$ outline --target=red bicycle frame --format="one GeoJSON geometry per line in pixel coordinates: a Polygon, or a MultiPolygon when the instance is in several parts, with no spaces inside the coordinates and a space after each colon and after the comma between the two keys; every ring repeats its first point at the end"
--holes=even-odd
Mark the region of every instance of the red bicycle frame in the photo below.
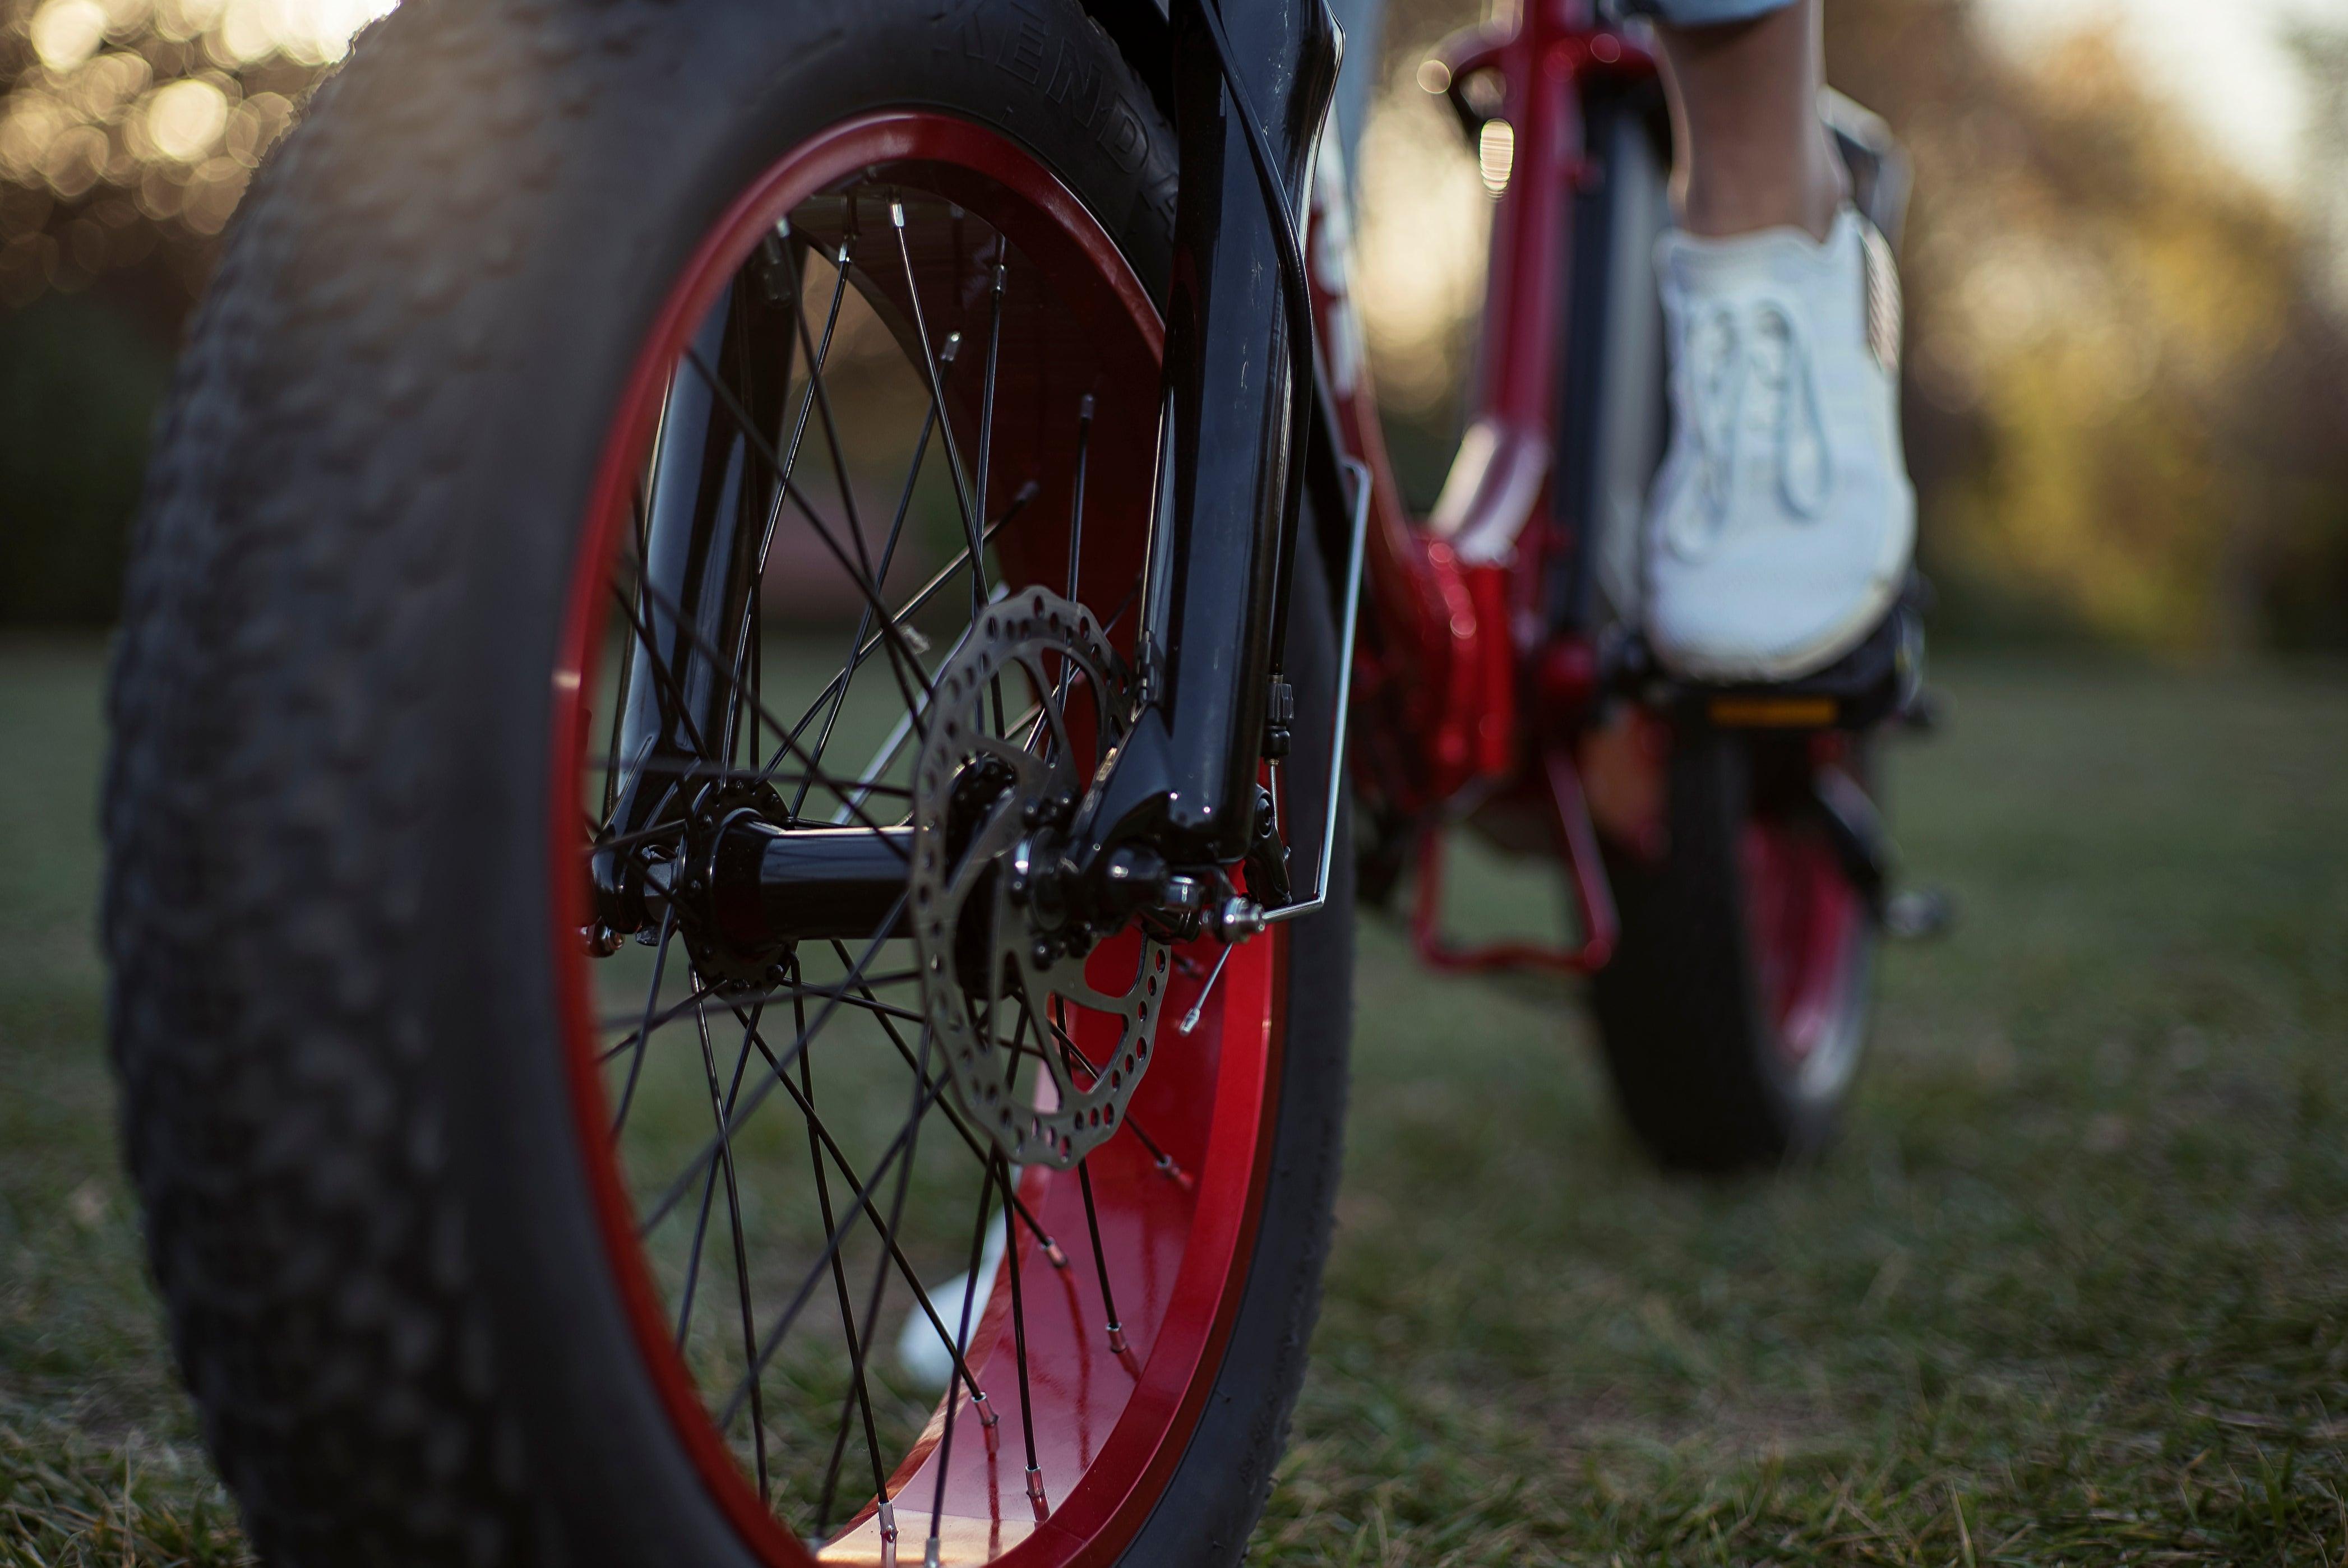
{"type": "Polygon", "coordinates": [[[1584,91],[1592,79],[1653,77],[1654,58],[1622,31],[1597,24],[1588,0],[1529,0],[1517,21],[1455,35],[1434,57],[1456,102],[1470,79],[1497,87],[1479,118],[1508,128],[1513,144],[1492,227],[1485,317],[1471,422],[1434,514],[1423,522],[1407,516],[1387,458],[1347,279],[1350,229],[1342,179],[1316,180],[1312,263],[1327,384],[1343,440],[1374,475],[1366,591],[1378,633],[1356,652],[1357,769],[1388,806],[1419,822],[1413,935],[1421,957],[1441,970],[1527,967],[1589,974],[1610,959],[1620,930],[1571,742],[1592,715],[1599,662],[1586,634],[1554,632],[1540,607],[1545,566],[1576,545],[1553,507],[1575,193],[1591,176],[1584,135],[1584,91]],[[1442,820],[1463,803],[1525,787],[1544,793],[1578,906],[1581,941],[1569,949],[1516,944],[1466,950],[1441,936],[1442,820]]]}

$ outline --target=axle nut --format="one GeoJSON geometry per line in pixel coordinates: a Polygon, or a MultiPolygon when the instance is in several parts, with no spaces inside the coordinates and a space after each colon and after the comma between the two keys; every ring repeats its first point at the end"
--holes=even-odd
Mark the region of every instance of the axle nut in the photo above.
{"type": "Polygon", "coordinates": [[[1225,944],[1234,944],[1251,938],[1263,931],[1267,924],[1262,906],[1243,897],[1234,896],[1224,903],[1217,915],[1216,933],[1225,944]]]}

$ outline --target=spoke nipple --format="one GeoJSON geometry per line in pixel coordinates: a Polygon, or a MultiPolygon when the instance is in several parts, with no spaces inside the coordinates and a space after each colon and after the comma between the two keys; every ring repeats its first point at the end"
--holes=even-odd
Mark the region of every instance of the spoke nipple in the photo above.
{"type": "Polygon", "coordinates": [[[1088,422],[1095,417],[1096,400],[1092,394],[1086,394],[1080,402],[1080,418],[1088,422]]]}
{"type": "Polygon", "coordinates": [[[942,1549],[940,1536],[933,1534],[927,1538],[924,1554],[924,1568],[942,1568],[942,1549]]]}
{"type": "MultiPolygon", "coordinates": [[[[899,230],[904,229],[906,225],[905,209],[901,201],[892,201],[891,204],[891,214],[892,224],[899,230]]],[[[932,1537],[932,1553],[934,1553],[935,1542],[932,1537]]]]}
{"type": "Polygon", "coordinates": [[[1169,1155],[1162,1154],[1159,1157],[1158,1168],[1160,1172],[1175,1181],[1187,1192],[1194,1188],[1194,1179],[1169,1155]]]}
{"type": "Polygon", "coordinates": [[[877,1517],[882,1540],[892,1542],[898,1539],[899,1532],[892,1501],[884,1500],[878,1505],[877,1517]]]}
{"type": "Polygon", "coordinates": [[[1125,1357],[1130,1353],[1119,1323],[1112,1321],[1107,1326],[1107,1336],[1112,1353],[1119,1357],[1125,1357]]]}
{"type": "Polygon", "coordinates": [[[1048,1262],[1056,1268],[1065,1270],[1071,1265],[1064,1250],[1051,1238],[1045,1236],[1043,1240],[1043,1248],[1048,1262]]]}
{"type": "Polygon", "coordinates": [[[1026,1490],[1037,1521],[1041,1522],[1047,1517],[1048,1505],[1038,1467],[1029,1466],[1026,1471],[1026,1490]]]}
{"type": "Polygon", "coordinates": [[[973,1396],[973,1406],[978,1412],[983,1428],[991,1431],[998,1426],[1000,1418],[994,1410],[984,1393],[981,1392],[973,1396]]]}
{"type": "Polygon", "coordinates": [[[958,331],[949,333],[939,354],[939,361],[942,366],[951,366],[958,355],[963,340],[963,335],[958,331]]]}

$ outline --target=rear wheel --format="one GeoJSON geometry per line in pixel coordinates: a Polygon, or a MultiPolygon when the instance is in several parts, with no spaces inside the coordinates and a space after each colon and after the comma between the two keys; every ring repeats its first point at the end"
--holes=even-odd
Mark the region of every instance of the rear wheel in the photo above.
{"type": "Polygon", "coordinates": [[[1671,743],[1664,830],[1652,855],[1610,849],[1609,863],[1622,927],[1616,955],[1593,981],[1593,1007],[1620,1104],[1637,1137],[1665,1164],[1716,1171],[1772,1165],[1815,1151],[1827,1140],[1855,1079],[1865,1041],[1876,933],[1812,795],[1812,769],[1847,764],[1815,758],[1811,739],[1689,725],[1671,743]]]}
{"type": "MultiPolygon", "coordinates": [[[[155,473],[116,689],[109,920],[128,1140],[182,1359],[223,1470],[272,1561],[667,1563],[1235,1561],[1262,1501],[1303,1367],[1336,1169],[1350,967],[1350,903],[1241,947],[1202,998],[1219,947],[1051,922],[1018,854],[1089,774],[1122,724],[1152,471],[1170,166],[1166,130],[1107,42],[1074,5],[844,4],[541,8],[410,2],[363,49],[273,173],[199,326],[155,473]]],[[[1301,697],[1294,820],[1319,820],[1334,642],[1318,574],[1303,571],[1292,644],[1301,697]]]]}

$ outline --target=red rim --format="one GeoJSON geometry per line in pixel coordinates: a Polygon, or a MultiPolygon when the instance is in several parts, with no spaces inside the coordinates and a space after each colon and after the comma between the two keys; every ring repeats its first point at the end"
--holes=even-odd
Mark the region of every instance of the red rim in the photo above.
{"type": "Polygon", "coordinates": [[[1810,825],[1778,818],[1756,817],[1746,822],[1741,845],[1748,914],[1762,1002],[1783,1058],[1798,1072],[1826,1059],[1849,1025],[1861,916],[1857,897],[1825,837],[1810,825]]]}
{"type": "MultiPolygon", "coordinates": [[[[1051,1511],[1034,1523],[1014,1439],[994,1459],[967,1402],[954,1401],[956,1461],[947,1485],[945,1559],[1056,1565],[1107,1561],[1135,1536],[1179,1461],[1213,1378],[1241,1294],[1269,1161],[1280,1058],[1286,936],[1281,932],[1235,952],[1195,1033],[1163,1051],[1132,1102],[1190,1179],[1173,1180],[1129,1138],[1117,1139],[1091,1157],[1103,1237],[1132,1355],[1121,1362],[1103,1340],[1098,1288],[1086,1269],[1050,1267],[1022,1232],[1033,1411],[1051,1511]]],[[[1163,329],[1143,287],[1097,222],[1035,156],[993,132],[940,113],[906,111],[870,115],[821,131],[774,163],[709,231],[669,292],[617,405],[584,529],[556,686],[550,854],[558,994],[583,1163],[637,1345],[686,1450],[740,1537],[773,1565],[881,1560],[877,1527],[867,1516],[815,1556],[762,1502],[674,1343],[669,1310],[642,1243],[623,1159],[613,1149],[590,963],[574,934],[593,918],[579,866],[574,824],[606,620],[604,588],[669,379],[693,331],[755,248],[804,201],[850,181],[893,171],[979,213],[1057,282],[1086,331],[1128,346],[1153,391],[1163,329]]],[[[1005,1292],[994,1290],[968,1357],[1012,1433],[1020,1396],[1005,1367],[1005,1292]]],[[[898,1558],[916,1561],[927,1529],[934,1450],[927,1438],[902,1459],[888,1491],[905,1499],[898,1558]]],[[[1075,1175],[1029,1168],[1019,1192],[1052,1235],[1082,1236],[1086,1223],[1075,1175]]],[[[1159,1016],[1178,1017],[1195,997],[1200,976],[1179,973],[1159,1016]]]]}

